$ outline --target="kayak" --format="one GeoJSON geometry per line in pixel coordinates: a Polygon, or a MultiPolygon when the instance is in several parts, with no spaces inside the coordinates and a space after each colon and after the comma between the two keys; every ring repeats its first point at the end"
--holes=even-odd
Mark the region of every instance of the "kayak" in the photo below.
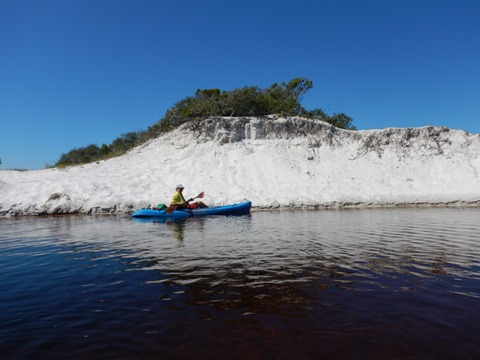
{"type": "Polygon", "coordinates": [[[146,209],[139,209],[132,213],[131,217],[136,218],[154,218],[177,219],[186,218],[196,216],[225,215],[244,215],[250,213],[251,205],[251,201],[230,205],[218,206],[205,208],[193,209],[183,209],[175,210],[171,213],[167,215],[166,210],[146,209]]]}

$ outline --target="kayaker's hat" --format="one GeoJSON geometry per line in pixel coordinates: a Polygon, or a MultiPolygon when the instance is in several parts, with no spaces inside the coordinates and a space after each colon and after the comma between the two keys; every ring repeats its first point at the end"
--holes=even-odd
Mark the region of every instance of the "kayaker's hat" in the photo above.
{"type": "Polygon", "coordinates": [[[184,186],[182,184],[178,184],[176,187],[176,189],[180,189],[178,188],[183,189],[184,189],[184,186]]]}

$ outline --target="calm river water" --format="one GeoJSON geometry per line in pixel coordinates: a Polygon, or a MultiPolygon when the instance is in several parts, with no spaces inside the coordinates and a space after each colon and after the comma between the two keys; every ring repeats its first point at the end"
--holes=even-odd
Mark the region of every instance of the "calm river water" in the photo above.
{"type": "Polygon", "coordinates": [[[329,211],[262,212],[250,216],[189,219],[182,222],[138,222],[126,216],[76,216],[0,220],[0,355],[2,359],[161,359],[182,358],[211,359],[319,359],[472,359],[480,357],[480,209],[371,209],[367,210],[329,211]]]}

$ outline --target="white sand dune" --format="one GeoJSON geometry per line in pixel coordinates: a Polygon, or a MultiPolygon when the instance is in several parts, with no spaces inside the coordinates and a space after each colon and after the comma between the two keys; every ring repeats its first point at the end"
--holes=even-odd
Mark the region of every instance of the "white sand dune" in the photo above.
{"type": "Polygon", "coordinates": [[[441,127],[432,127],[359,131],[341,130],[322,122],[298,118],[213,118],[205,121],[192,131],[187,125],[133,149],[123,156],[91,164],[66,168],[29,171],[0,170],[0,216],[76,213],[106,213],[127,212],[150,204],[167,203],[177,183],[184,184],[186,197],[192,197],[204,190],[206,194],[204,201],[212,206],[250,200],[255,208],[288,208],[366,206],[431,205],[480,206],[480,135],[441,127]]]}

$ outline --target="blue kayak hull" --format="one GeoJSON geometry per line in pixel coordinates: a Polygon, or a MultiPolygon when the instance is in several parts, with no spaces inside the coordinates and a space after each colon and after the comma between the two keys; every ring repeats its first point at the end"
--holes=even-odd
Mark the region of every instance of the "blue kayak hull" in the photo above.
{"type": "Polygon", "coordinates": [[[154,218],[177,219],[195,216],[227,215],[244,215],[250,213],[251,206],[251,202],[243,202],[243,203],[221,206],[204,208],[189,210],[191,209],[174,210],[171,214],[167,214],[165,210],[141,209],[135,211],[131,216],[134,218],[154,218]]]}

